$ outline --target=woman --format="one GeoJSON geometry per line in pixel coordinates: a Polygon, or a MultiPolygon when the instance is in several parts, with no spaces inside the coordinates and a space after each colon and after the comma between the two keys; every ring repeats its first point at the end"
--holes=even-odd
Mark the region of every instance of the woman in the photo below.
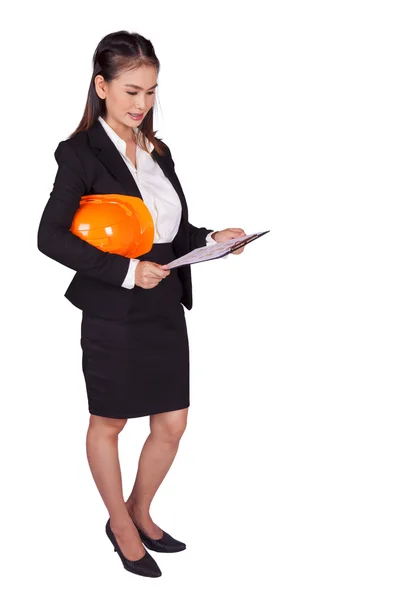
{"type": "MultiPolygon", "coordinates": [[[[82,365],[87,391],[90,417],[86,443],[88,460],[93,477],[109,514],[106,531],[126,570],[145,576],[156,577],[162,574],[156,562],[143,546],[161,552],[179,552],[187,547],[154,524],[150,516],[150,506],[156,492],[172,464],[186,426],[189,403],[189,349],[183,305],[192,309],[192,294],[190,265],[170,270],[164,265],[196,248],[244,235],[243,229],[233,228],[217,232],[203,227],[197,228],[189,223],[186,200],[176,174],[170,150],[153,132],[153,106],[160,66],[151,42],[138,34],[121,31],[107,35],[99,44],[93,58],[93,70],[85,111],[79,127],[68,139],[60,142],[55,152],[58,168],[52,192],[43,212],[38,232],[38,247],[41,252],[76,272],[64,296],[82,311],[81,339],[82,365]],[[155,228],[154,242],[150,251],[136,259],[105,252],[74,235],[70,229],[82,195],[95,194],[126,194],[142,198],[151,213],[155,228]],[[118,453],[118,436],[128,419],[150,415],[150,433],[141,452],[135,483],[128,499],[124,502],[118,453]]],[[[233,253],[242,253],[243,247],[233,253]]]]}

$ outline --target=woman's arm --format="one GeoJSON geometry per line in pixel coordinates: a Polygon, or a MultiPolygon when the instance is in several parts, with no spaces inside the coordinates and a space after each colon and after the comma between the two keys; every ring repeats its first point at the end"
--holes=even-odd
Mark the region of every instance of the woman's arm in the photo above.
{"type": "Polygon", "coordinates": [[[209,233],[213,233],[214,230],[203,227],[198,228],[193,225],[189,222],[189,241],[190,251],[207,245],[206,239],[209,233]]]}
{"type": "Polygon", "coordinates": [[[37,234],[37,244],[39,251],[67,267],[85,275],[97,278],[107,283],[121,287],[125,280],[130,262],[130,258],[112,253],[104,252],[73,234],[70,230],[75,213],[79,209],[81,196],[88,193],[86,183],[88,179],[84,169],[84,165],[75,151],[67,141],[61,141],[54,154],[59,166],[50,196],[42,215],[37,234]]]}

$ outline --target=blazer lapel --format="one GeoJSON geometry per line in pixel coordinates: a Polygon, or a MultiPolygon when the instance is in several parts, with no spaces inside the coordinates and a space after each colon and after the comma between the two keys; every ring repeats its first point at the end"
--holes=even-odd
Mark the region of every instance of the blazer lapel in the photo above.
{"type": "Polygon", "coordinates": [[[128,168],[119,152],[105,131],[101,123],[97,119],[92,126],[87,131],[88,138],[97,158],[102,162],[107,169],[122,185],[125,189],[127,194],[143,199],[136,183],[128,168]]]}
{"type": "Polygon", "coordinates": [[[188,217],[188,210],[186,201],[184,193],[177,176],[175,172],[174,166],[172,161],[168,154],[162,156],[158,155],[154,149],[151,155],[158,164],[162,170],[165,176],[169,179],[177,194],[180,200],[182,207],[182,215],[183,221],[187,221],[188,217]]]}
{"type": "MultiPolygon", "coordinates": [[[[105,131],[101,123],[97,119],[90,128],[86,131],[91,145],[97,157],[104,165],[111,174],[119,181],[126,191],[127,195],[131,195],[143,199],[135,180],[121,155],[105,131]]],[[[168,154],[161,156],[154,151],[151,154],[152,158],[158,163],[164,174],[170,181],[178,195],[182,205],[182,217],[187,221],[187,206],[184,194],[174,170],[174,166],[168,154]]]]}

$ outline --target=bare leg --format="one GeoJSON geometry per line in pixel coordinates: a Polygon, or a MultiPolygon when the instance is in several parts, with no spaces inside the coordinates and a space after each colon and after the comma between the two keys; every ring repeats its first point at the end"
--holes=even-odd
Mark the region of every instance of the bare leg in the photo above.
{"type": "Polygon", "coordinates": [[[110,526],[124,555],[130,560],[138,560],[146,554],[137,530],[129,514],[123,498],[122,482],[118,451],[118,436],[126,424],[127,419],[114,419],[91,415],[90,418],[86,441],[87,456],[90,468],[97,487],[110,515],[110,526]]]}
{"type": "Polygon", "coordinates": [[[162,531],[152,520],[149,513],[151,503],[158,489],[170,468],[178,450],[180,440],[185,430],[187,423],[188,408],[179,410],[166,412],[150,416],[150,427],[151,431],[143,447],[139,460],[138,470],[132,491],[126,503],[129,513],[140,528],[148,535],[154,539],[161,539],[162,531]]]}

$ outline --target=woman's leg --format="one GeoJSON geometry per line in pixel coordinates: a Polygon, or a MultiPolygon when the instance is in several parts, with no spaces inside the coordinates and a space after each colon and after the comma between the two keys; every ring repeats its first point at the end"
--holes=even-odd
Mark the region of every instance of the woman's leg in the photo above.
{"type": "Polygon", "coordinates": [[[123,497],[122,482],[118,452],[118,436],[126,424],[127,419],[116,419],[90,415],[90,418],[86,441],[87,456],[90,468],[97,487],[110,515],[110,526],[124,555],[130,560],[138,560],[146,554],[137,530],[127,510],[123,497]]]}
{"type": "Polygon", "coordinates": [[[187,423],[188,408],[150,415],[150,433],[144,444],[139,460],[138,470],[132,491],[126,503],[127,508],[137,524],[146,534],[154,539],[161,539],[162,531],[152,520],[149,513],[151,503],[157,490],[168,472],[177,452],[180,440],[185,430],[187,423]]]}

